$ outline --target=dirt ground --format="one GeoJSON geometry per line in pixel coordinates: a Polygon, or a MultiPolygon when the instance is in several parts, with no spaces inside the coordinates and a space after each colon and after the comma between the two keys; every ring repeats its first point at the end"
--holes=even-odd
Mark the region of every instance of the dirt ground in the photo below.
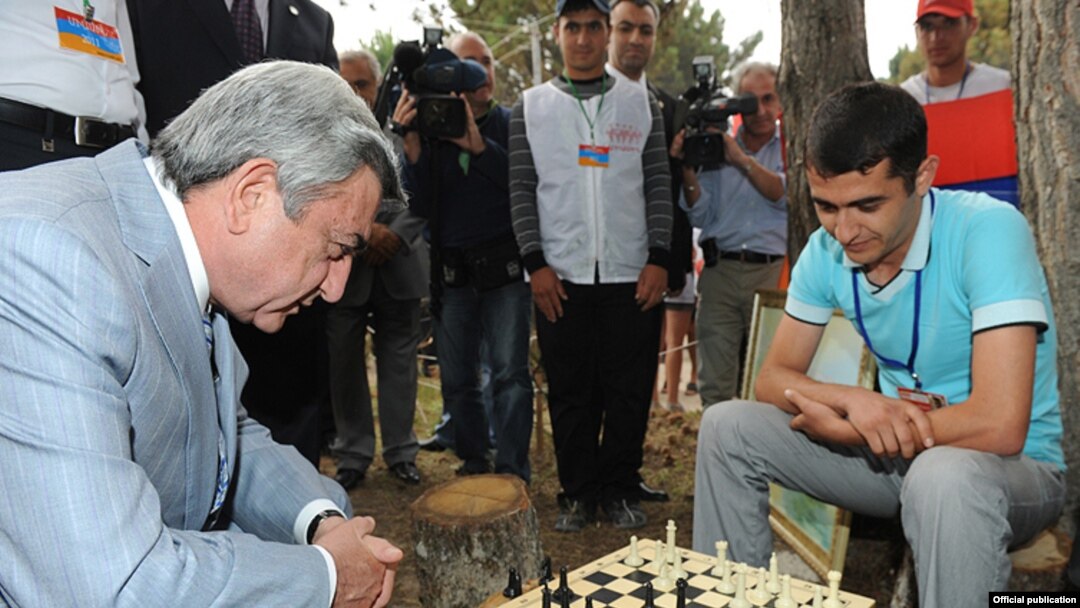
{"type": "MultiPolygon", "coordinates": [[[[668,518],[678,524],[677,543],[684,548],[691,545],[694,464],[700,412],[674,413],[655,408],[652,413],[645,452],[644,476],[649,484],[667,490],[672,499],[666,503],[642,503],[650,521],[643,530],[636,531],[639,537],[663,539],[668,518]]],[[[460,461],[449,451],[436,453],[421,451],[416,463],[425,477],[420,486],[406,486],[391,476],[382,462],[377,460],[368,472],[367,478],[350,493],[356,512],[374,516],[378,526],[376,532],[405,550],[405,558],[400,567],[392,606],[419,607],[415,557],[412,552],[409,505],[427,489],[452,477],[460,461]]],[[[541,446],[537,447],[535,431],[532,456],[533,478],[529,491],[541,525],[541,542],[555,569],[564,564],[573,569],[615,550],[628,542],[629,533],[614,528],[608,523],[598,523],[577,534],[558,534],[552,529],[558,512],[556,497],[559,490],[548,418],[546,414],[541,446]]],[[[846,590],[876,598],[879,606],[888,606],[902,545],[896,542],[898,532],[890,522],[856,520],[849,549],[843,586],[846,590]]],[[[423,378],[416,422],[418,437],[427,437],[441,412],[437,388],[431,379],[423,378]]],[[[324,457],[322,465],[325,474],[334,475],[334,464],[332,458],[324,457]]]]}

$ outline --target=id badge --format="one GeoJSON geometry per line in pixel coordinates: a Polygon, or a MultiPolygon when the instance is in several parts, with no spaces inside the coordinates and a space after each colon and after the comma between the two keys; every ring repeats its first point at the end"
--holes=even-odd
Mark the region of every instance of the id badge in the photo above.
{"type": "Polygon", "coordinates": [[[579,166],[602,168],[606,168],[609,166],[610,146],[601,146],[581,144],[579,147],[579,153],[578,160],[579,166]]]}
{"type": "Polygon", "coordinates": [[[88,54],[123,64],[124,60],[119,34],[116,28],[99,21],[88,20],[82,15],[54,6],[60,48],[88,54]]]}
{"type": "Polygon", "coordinates": [[[913,403],[920,407],[924,412],[928,412],[932,410],[939,409],[948,405],[947,399],[944,395],[913,389],[902,387],[898,387],[898,395],[900,399],[913,403]]]}

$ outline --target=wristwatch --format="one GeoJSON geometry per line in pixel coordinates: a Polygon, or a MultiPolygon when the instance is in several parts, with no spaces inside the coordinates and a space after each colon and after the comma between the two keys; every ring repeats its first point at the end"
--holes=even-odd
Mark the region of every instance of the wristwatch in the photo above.
{"type": "Polygon", "coordinates": [[[321,522],[328,518],[335,517],[345,518],[344,514],[340,511],[331,509],[327,509],[317,514],[311,521],[307,529],[306,536],[307,544],[311,544],[314,536],[321,522]]]}
{"type": "Polygon", "coordinates": [[[753,166],[753,159],[748,159],[746,163],[741,168],[744,175],[749,176],[753,166]]]}

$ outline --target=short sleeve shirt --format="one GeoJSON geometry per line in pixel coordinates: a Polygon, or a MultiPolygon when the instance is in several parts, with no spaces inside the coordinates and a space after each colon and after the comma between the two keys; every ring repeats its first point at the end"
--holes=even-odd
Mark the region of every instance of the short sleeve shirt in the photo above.
{"type": "MultiPolygon", "coordinates": [[[[907,363],[913,343],[916,282],[922,283],[917,355],[913,365],[926,391],[945,395],[951,405],[964,401],[970,396],[972,340],[974,332],[1015,324],[1032,324],[1039,329],[1030,427],[1023,452],[1032,458],[1065,468],[1061,444],[1062,429],[1057,387],[1055,326],[1046,280],[1036,254],[1033,236],[1025,218],[1013,207],[981,193],[932,189],[922,201],[919,225],[899,274],[883,288],[871,284],[834,238],[821,228],[813,233],[792,272],[786,308],[788,315],[805,322],[824,325],[836,307],[849,319],[856,323],[854,290],[858,288],[862,322],[876,353],[885,358],[907,363]]],[[[881,392],[896,398],[898,388],[915,386],[908,369],[878,361],[881,392]]]]}

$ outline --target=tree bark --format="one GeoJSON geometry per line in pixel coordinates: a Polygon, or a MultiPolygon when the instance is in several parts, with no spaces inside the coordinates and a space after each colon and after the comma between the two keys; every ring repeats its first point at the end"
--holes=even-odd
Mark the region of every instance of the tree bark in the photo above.
{"type": "Polygon", "coordinates": [[[1068,499],[1062,525],[1067,531],[1073,531],[1080,494],[1080,358],[1080,297],[1080,216],[1075,212],[1080,199],[1080,46],[1077,35],[1080,30],[1080,4],[1074,0],[1024,0],[1011,2],[1011,23],[1016,127],[1021,208],[1032,224],[1054,305],[1058,335],[1058,359],[1060,398],[1064,430],[1063,446],[1067,465],[1068,499]]]}
{"type": "Polygon", "coordinates": [[[812,231],[819,225],[811,202],[806,178],[803,151],[812,114],[818,103],[831,92],[849,83],[871,80],[872,76],[868,63],[863,0],[782,0],[782,52],[778,88],[783,108],[783,128],[787,168],[788,222],[788,254],[793,265],[812,231]]]}

